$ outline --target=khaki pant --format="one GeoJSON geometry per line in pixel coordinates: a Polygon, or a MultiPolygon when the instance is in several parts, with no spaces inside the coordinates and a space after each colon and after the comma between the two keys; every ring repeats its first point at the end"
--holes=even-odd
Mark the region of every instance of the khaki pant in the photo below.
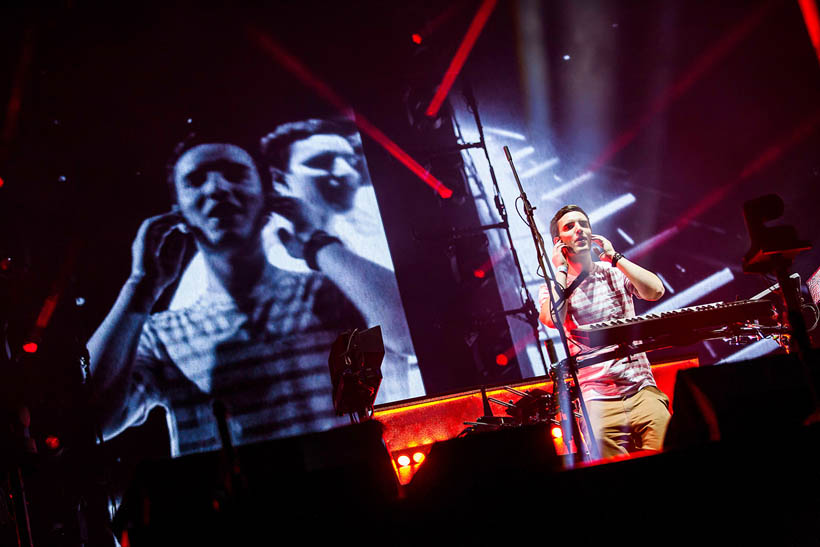
{"type": "Polygon", "coordinates": [[[655,387],[647,387],[630,397],[623,399],[585,401],[593,430],[603,458],[626,454],[638,450],[661,450],[666,430],[670,417],[668,396],[655,387]]]}

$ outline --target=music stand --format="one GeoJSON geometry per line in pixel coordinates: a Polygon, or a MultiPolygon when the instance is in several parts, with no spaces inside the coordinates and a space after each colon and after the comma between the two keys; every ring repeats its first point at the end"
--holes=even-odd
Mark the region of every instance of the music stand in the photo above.
{"type": "Polygon", "coordinates": [[[371,417],[375,399],[382,379],[381,366],[385,352],[380,326],[375,326],[363,331],[356,329],[343,332],[333,343],[328,361],[333,390],[333,404],[337,415],[349,414],[353,423],[371,417]]]}

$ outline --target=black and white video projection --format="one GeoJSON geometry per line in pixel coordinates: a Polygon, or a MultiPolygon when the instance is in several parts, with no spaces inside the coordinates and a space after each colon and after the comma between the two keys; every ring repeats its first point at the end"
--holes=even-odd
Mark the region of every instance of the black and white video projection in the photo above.
{"type": "MultiPolygon", "coordinates": [[[[549,219],[563,204],[576,203],[588,211],[594,232],[609,238],[615,249],[661,277],[667,294],[658,302],[636,301],[637,314],[751,297],[775,283],[772,278],[743,274],[741,260],[749,245],[742,214],[742,202],[774,191],[786,202],[782,222],[816,246],[820,136],[820,69],[797,2],[665,3],[476,0],[436,3],[280,1],[252,7],[175,5],[134,8],[128,16],[80,2],[52,8],[3,8],[4,49],[2,199],[4,362],[16,363],[25,344],[37,344],[43,381],[58,383],[57,359],[87,345],[92,364],[90,388],[105,417],[100,426],[122,454],[151,450],[179,455],[216,449],[222,444],[212,409],[217,400],[225,404],[233,443],[251,443],[350,423],[332,412],[327,359],[332,342],[345,331],[380,325],[386,349],[377,405],[519,381],[547,373],[547,340],[562,354],[556,332],[538,323],[537,295],[543,276],[503,146],[508,146],[549,251],[549,219]],[[451,87],[434,113],[430,104],[445,82],[451,87]],[[479,13],[487,15],[479,30],[473,26],[479,13]]],[[[666,357],[698,355],[702,365],[783,350],[772,337],[712,341],[668,350],[666,357]]],[[[820,265],[820,249],[798,255],[793,268],[805,281],[820,265]]],[[[30,377],[14,373],[6,384],[40,388],[30,377]]]]}

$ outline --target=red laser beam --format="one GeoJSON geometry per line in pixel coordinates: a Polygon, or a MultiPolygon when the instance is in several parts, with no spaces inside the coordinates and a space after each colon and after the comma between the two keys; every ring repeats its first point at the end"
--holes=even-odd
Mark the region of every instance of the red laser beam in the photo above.
{"type": "Polygon", "coordinates": [[[598,155],[584,171],[597,171],[633,141],[650,122],[693,86],[703,75],[731,52],[752,30],[758,26],[776,2],[772,1],[762,5],[739,22],[710,47],[691,64],[681,77],[663,91],[633,125],[623,132],[598,155]]]}
{"type": "Polygon", "coordinates": [[[679,232],[697,217],[721,201],[734,189],[752,176],[760,172],[778,160],[790,149],[804,140],[820,126],[820,108],[787,135],[765,149],[751,161],[746,164],[735,179],[715,189],[686,211],[671,225],[661,232],[667,237],[656,237],[649,245],[636,246],[629,256],[636,259],[645,255],[679,232]]]}
{"type": "Polygon", "coordinates": [[[495,7],[497,0],[484,0],[475,15],[444,76],[425,113],[429,117],[435,117],[449,92],[470,52],[495,7]]]}
{"type": "Polygon", "coordinates": [[[252,28],[248,28],[249,36],[265,51],[301,82],[334,107],[344,113],[352,113],[354,122],[359,130],[377,142],[389,153],[434,190],[443,198],[450,198],[453,192],[409,155],[403,149],[380,130],[365,117],[353,109],[347,101],[338,94],[297,59],[266,34],[252,28]]]}
{"type": "Polygon", "coordinates": [[[818,15],[818,9],[815,0],[798,0],[804,21],[819,62],[820,62],[820,15],[818,15]]]}

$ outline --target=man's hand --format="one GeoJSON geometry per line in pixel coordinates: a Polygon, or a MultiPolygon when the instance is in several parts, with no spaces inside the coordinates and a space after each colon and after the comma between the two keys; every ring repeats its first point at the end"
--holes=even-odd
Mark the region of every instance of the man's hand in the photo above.
{"type": "Polygon", "coordinates": [[[132,268],[129,280],[137,283],[142,290],[141,295],[147,299],[154,300],[145,304],[152,304],[161,295],[162,291],[178,278],[181,273],[185,253],[191,237],[188,232],[182,216],[179,212],[174,211],[145,219],[142,224],[132,245],[132,268]]]}
{"type": "Polygon", "coordinates": [[[316,230],[325,229],[327,222],[327,216],[318,208],[296,197],[278,195],[268,199],[269,210],[289,220],[293,226],[293,232],[280,228],[277,234],[288,253],[295,258],[304,258],[304,246],[316,230]]]}
{"type": "Polygon", "coordinates": [[[612,259],[616,253],[611,242],[606,238],[600,235],[591,234],[591,240],[596,243],[602,248],[602,252],[599,256],[599,259],[611,263],[612,259]]]}
{"type": "Polygon", "coordinates": [[[552,258],[553,265],[557,268],[568,264],[566,256],[569,251],[567,246],[559,240],[553,247],[552,258]]]}

